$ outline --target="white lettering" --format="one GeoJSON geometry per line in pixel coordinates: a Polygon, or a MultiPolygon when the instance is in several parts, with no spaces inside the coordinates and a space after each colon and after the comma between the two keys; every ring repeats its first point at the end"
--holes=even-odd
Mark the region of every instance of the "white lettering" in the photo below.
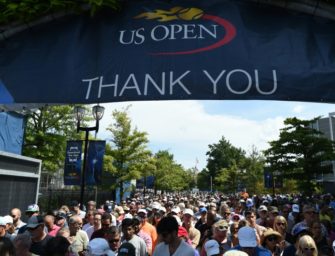
{"type": "Polygon", "coordinates": [[[159,88],[159,86],[149,74],[145,74],[144,92],[144,95],[146,95],[148,94],[148,90],[149,82],[150,81],[161,95],[164,95],[165,93],[165,72],[162,72],[161,83],[161,88],[159,88]]]}
{"type": "Polygon", "coordinates": [[[119,40],[121,44],[132,44],[134,40],[134,38],[135,30],[127,31],[131,33],[130,36],[130,40],[127,41],[129,42],[124,41],[124,36],[125,32],[127,32],[126,30],[122,30],[121,32],[120,30],[120,35],[119,40]]]}
{"type": "Polygon", "coordinates": [[[99,86],[98,94],[98,98],[102,97],[101,96],[102,87],[103,88],[110,87],[114,87],[114,97],[118,96],[117,95],[117,90],[119,75],[117,75],[119,74],[115,75],[115,80],[113,84],[103,84],[103,76],[100,77],[99,86]]]}
{"type": "Polygon", "coordinates": [[[166,26],[162,25],[157,25],[159,26],[154,27],[151,32],[151,38],[156,41],[161,41],[166,39],[169,35],[169,30],[166,26]],[[156,37],[156,30],[158,30],[159,29],[163,29],[162,33],[162,37],[160,38],[156,37]]]}
{"type": "Polygon", "coordinates": [[[213,94],[217,94],[217,83],[221,78],[226,71],[227,70],[222,70],[218,77],[214,80],[206,70],[203,70],[203,71],[205,74],[213,84],[213,94]]]}
{"type": "Polygon", "coordinates": [[[171,70],[170,75],[170,95],[174,94],[173,93],[173,87],[177,84],[179,84],[182,89],[184,89],[185,92],[190,95],[191,93],[184,85],[181,81],[181,79],[191,72],[192,71],[187,71],[176,79],[177,80],[173,81],[173,74],[174,74],[171,70]]]}
{"type": "Polygon", "coordinates": [[[125,90],[136,89],[138,95],[142,95],[141,94],[136,78],[134,74],[130,74],[123,87],[119,95],[120,96],[122,96],[125,90]],[[129,84],[132,80],[133,82],[133,86],[128,86],[128,82],[129,84]]]}
{"type": "Polygon", "coordinates": [[[268,92],[265,92],[260,89],[259,83],[259,79],[258,70],[255,70],[255,82],[257,91],[261,94],[265,95],[269,95],[274,93],[277,89],[277,77],[276,70],[272,70],[273,77],[273,81],[274,85],[272,90],[268,92]]]}
{"type": "Polygon", "coordinates": [[[184,35],[183,39],[196,39],[197,37],[197,35],[194,35],[195,31],[194,30],[196,25],[195,24],[191,24],[187,25],[185,24],[183,25],[184,29],[184,35]],[[192,34],[193,36],[190,35],[192,34]]]}
{"type": "Polygon", "coordinates": [[[236,69],[229,72],[226,77],[226,85],[230,92],[237,94],[244,94],[248,91],[249,91],[252,85],[252,79],[249,73],[244,70],[240,69],[236,69]],[[248,84],[246,89],[242,91],[237,91],[233,89],[232,88],[230,84],[230,78],[234,73],[238,73],[238,72],[243,74],[247,77],[248,81],[248,84]]]}
{"type": "Polygon", "coordinates": [[[98,77],[94,77],[96,78],[88,79],[82,79],[82,82],[88,82],[88,86],[86,95],[85,99],[88,99],[90,96],[91,89],[93,81],[97,80],[98,79],[100,78],[98,77]]]}
{"type": "Polygon", "coordinates": [[[144,32],[144,28],[141,28],[137,30],[136,31],[135,35],[138,40],[139,38],[139,41],[138,41],[135,39],[134,43],[138,45],[138,44],[142,44],[145,40],[145,39],[144,35],[139,32],[144,32]]]}
{"type": "Polygon", "coordinates": [[[175,34],[180,33],[183,29],[184,28],[180,25],[174,25],[176,24],[169,26],[171,27],[170,40],[175,39],[176,39],[175,34]]]}
{"type": "Polygon", "coordinates": [[[206,27],[204,25],[200,24],[199,27],[199,36],[198,38],[200,39],[204,39],[203,35],[203,31],[207,32],[206,33],[214,38],[217,38],[217,32],[216,27],[217,29],[218,25],[211,25],[211,26],[213,29],[213,31],[211,31],[206,27]]]}

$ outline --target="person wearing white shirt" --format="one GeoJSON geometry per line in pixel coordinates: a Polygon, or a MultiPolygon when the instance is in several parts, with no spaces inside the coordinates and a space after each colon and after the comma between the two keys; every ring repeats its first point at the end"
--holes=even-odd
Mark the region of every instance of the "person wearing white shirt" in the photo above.
{"type": "Polygon", "coordinates": [[[168,216],[161,219],[157,226],[157,231],[161,240],[161,241],[156,247],[154,251],[153,256],[195,256],[195,251],[192,246],[187,243],[182,239],[178,237],[178,224],[176,219],[172,216],[168,216]]]}

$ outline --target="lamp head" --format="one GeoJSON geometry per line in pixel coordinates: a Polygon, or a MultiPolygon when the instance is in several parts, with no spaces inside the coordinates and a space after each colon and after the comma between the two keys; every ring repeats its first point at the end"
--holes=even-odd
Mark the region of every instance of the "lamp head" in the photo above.
{"type": "Polygon", "coordinates": [[[80,106],[75,106],[74,109],[75,116],[77,120],[78,121],[79,121],[83,120],[86,113],[86,109],[80,106]]]}
{"type": "Polygon", "coordinates": [[[97,121],[101,120],[104,114],[105,107],[104,109],[104,107],[99,105],[95,105],[94,107],[93,105],[92,112],[93,116],[96,121],[97,121]]]}

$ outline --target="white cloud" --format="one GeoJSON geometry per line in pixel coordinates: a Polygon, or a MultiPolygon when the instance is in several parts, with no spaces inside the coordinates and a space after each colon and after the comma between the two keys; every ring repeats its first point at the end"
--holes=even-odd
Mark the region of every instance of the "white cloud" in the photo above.
{"type": "Polygon", "coordinates": [[[295,107],[294,105],[293,112],[293,113],[300,114],[305,110],[304,106],[300,105],[296,105],[295,107]]]}
{"type": "Polygon", "coordinates": [[[213,114],[207,114],[201,102],[197,101],[162,101],[160,102],[142,102],[105,104],[106,112],[104,117],[101,122],[101,129],[99,133],[99,138],[106,138],[110,134],[104,130],[112,121],[111,114],[114,109],[119,109],[131,104],[132,106],[129,113],[133,125],[137,127],[141,131],[147,131],[150,142],[150,147],[155,149],[155,152],[160,149],[164,150],[167,149],[174,155],[177,162],[182,164],[186,169],[195,166],[195,159],[198,158],[199,162],[198,166],[200,169],[206,166],[206,154],[209,144],[217,143],[223,135],[232,145],[242,148],[247,151],[250,151],[252,145],[255,145],[260,151],[268,147],[267,141],[276,139],[279,133],[279,129],[283,126],[284,117],[276,117],[258,121],[246,119],[236,116],[213,114]]]}

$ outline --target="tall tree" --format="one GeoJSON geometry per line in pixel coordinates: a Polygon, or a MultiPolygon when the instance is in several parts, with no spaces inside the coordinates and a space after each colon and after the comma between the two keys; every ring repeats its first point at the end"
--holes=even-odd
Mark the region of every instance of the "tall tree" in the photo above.
{"type": "Polygon", "coordinates": [[[284,121],[285,127],[281,129],[279,139],[270,142],[270,148],[265,151],[265,156],[273,171],[280,171],[284,177],[297,180],[299,188],[307,193],[311,193],[315,187],[314,181],[317,175],[323,173],[331,172],[330,163],[335,157],[333,149],[334,147],[334,143],[321,134],[322,133],[313,128],[312,124],[314,124],[318,118],[310,120],[302,120],[295,118],[288,118],[284,121]]]}
{"type": "Polygon", "coordinates": [[[247,156],[245,160],[244,166],[245,172],[246,170],[245,180],[245,184],[248,192],[255,194],[262,192],[260,191],[259,191],[258,187],[263,187],[263,172],[264,168],[265,160],[264,156],[259,152],[255,146],[252,146],[251,152],[247,156]]]}
{"type": "Polygon", "coordinates": [[[146,132],[141,132],[136,128],[132,129],[131,120],[129,117],[128,112],[129,107],[120,111],[118,110],[113,111],[112,115],[114,122],[106,129],[111,132],[112,149],[109,152],[113,160],[113,165],[115,168],[114,174],[118,181],[120,189],[121,199],[123,196],[124,190],[123,183],[132,179],[137,179],[144,176],[143,173],[149,169],[154,168],[152,161],[151,152],[147,148],[148,139],[146,132]]]}
{"type": "Polygon", "coordinates": [[[185,171],[181,165],[176,163],[172,154],[165,150],[161,150],[156,153],[155,156],[156,169],[154,174],[155,178],[155,189],[163,190],[168,191],[179,191],[185,189],[189,189],[192,181],[192,175],[188,172],[185,171]]]}
{"type": "MultiPolygon", "coordinates": [[[[235,147],[228,141],[223,137],[222,137],[220,141],[215,144],[209,145],[209,151],[205,154],[208,156],[207,161],[207,168],[210,176],[215,177],[224,169],[227,169],[231,167],[234,162],[237,165],[239,169],[241,169],[245,158],[245,151],[240,148],[235,147]]],[[[218,180],[213,179],[213,185],[215,188],[218,184],[218,180]]]]}
{"type": "Polygon", "coordinates": [[[64,164],[66,141],[70,139],[78,138],[79,135],[76,132],[76,122],[73,117],[73,107],[68,105],[66,106],[45,106],[40,108],[33,112],[28,116],[24,142],[23,153],[24,155],[40,159],[42,160],[42,170],[50,172],[54,172],[60,169],[64,164]]]}

